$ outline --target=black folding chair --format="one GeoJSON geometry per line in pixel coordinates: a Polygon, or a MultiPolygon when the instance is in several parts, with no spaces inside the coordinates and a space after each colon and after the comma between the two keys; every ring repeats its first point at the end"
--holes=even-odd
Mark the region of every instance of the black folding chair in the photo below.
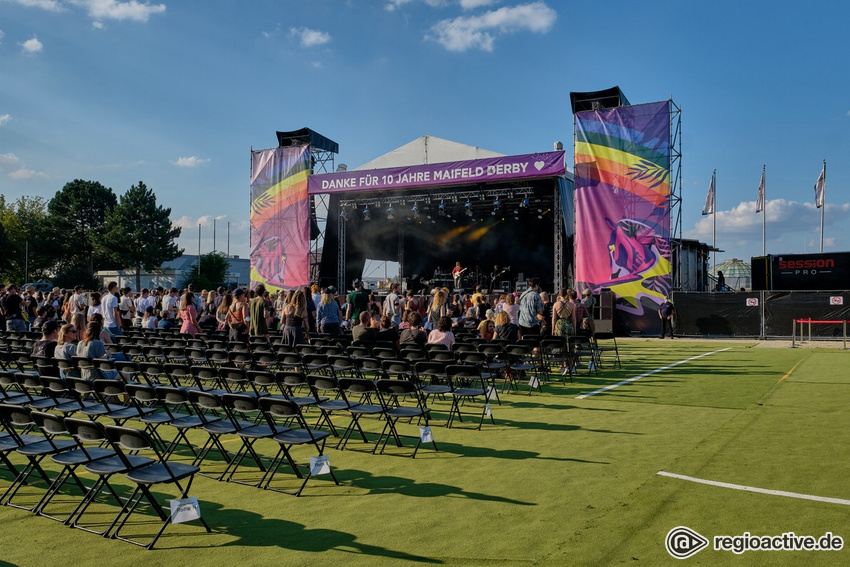
{"type": "MultiPolygon", "coordinates": [[[[424,420],[424,424],[428,427],[430,410],[424,403],[424,399],[414,381],[399,379],[384,379],[377,382],[378,396],[382,406],[385,419],[385,425],[376,443],[373,453],[380,447],[380,453],[384,454],[389,438],[393,439],[398,447],[403,447],[400,434],[397,425],[400,419],[417,420],[417,425],[424,420]]],[[[417,442],[410,457],[414,459],[422,441],[422,435],[416,436],[417,442]]],[[[437,445],[432,435],[431,442],[436,451],[437,445]]]]}
{"type": "MultiPolygon", "coordinates": [[[[152,549],[172,519],[171,507],[159,502],[151,490],[155,487],[159,488],[172,483],[179,491],[179,500],[186,499],[191,488],[194,476],[199,470],[198,466],[168,462],[157,449],[153,441],[145,432],[131,428],[107,425],[106,430],[111,445],[127,468],[126,479],[136,483],[135,489],[107,531],[111,531],[110,537],[152,549]],[[119,535],[129,518],[144,499],[163,521],[159,529],[150,542],[146,543],[119,535]],[[155,455],[156,461],[144,467],[133,467],[134,459],[139,458],[134,454],[141,451],[150,451],[155,455]]],[[[198,518],[208,534],[212,530],[202,517],[198,518]]]]}
{"type": "MultiPolygon", "coordinates": [[[[300,496],[307,483],[313,475],[312,467],[307,466],[308,472],[306,476],[301,473],[297,464],[291,453],[292,447],[303,445],[313,445],[319,457],[323,455],[326,440],[330,433],[325,431],[320,431],[309,427],[304,418],[298,405],[290,401],[265,396],[258,401],[265,416],[269,427],[273,429],[278,428],[277,422],[281,420],[287,423],[293,423],[297,427],[284,429],[272,438],[278,443],[280,448],[269,467],[261,482],[262,488],[300,496]],[[288,464],[296,476],[303,481],[297,491],[293,492],[271,487],[271,483],[275,475],[284,461],[288,464]]],[[[329,472],[335,484],[339,486],[339,482],[330,467],[329,472]]]]}

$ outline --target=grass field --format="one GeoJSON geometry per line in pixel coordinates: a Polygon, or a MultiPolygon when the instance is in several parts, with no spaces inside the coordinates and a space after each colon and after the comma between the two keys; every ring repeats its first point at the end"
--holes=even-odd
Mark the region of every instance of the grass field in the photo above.
{"type": "MultiPolygon", "coordinates": [[[[301,498],[198,477],[192,490],[213,533],[208,535],[197,523],[170,526],[153,551],[101,538],[10,507],[0,508],[0,565],[322,565],[371,566],[416,564],[455,565],[847,565],[849,551],[716,551],[710,546],[680,563],[665,550],[665,536],[675,526],[687,526],[710,540],[719,535],[835,535],[850,539],[850,502],[825,502],[709,485],[657,474],[663,472],[723,483],[850,501],[849,462],[843,451],[850,443],[850,352],[834,349],[762,348],[754,342],[621,340],[623,370],[604,367],[599,376],[579,375],[571,385],[549,380],[542,393],[505,395],[493,409],[496,425],[486,423],[481,431],[440,427],[448,404],[435,403],[434,435],[440,451],[424,446],[415,459],[329,449],[330,460],[341,487],[321,477],[311,480],[301,498]],[[585,398],[578,397],[639,375],[645,377],[585,398]]],[[[93,510],[91,519],[105,521],[118,511],[106,502],[93,510]]],[[[43,492],[44,486],[36,482],[15,499],[24,503],[43,492]]],[[[68,493],[54,508],[70,507],[77,496],[68,493]]],[[[272,456],[277,445],[258,443],[261,454],[272,456]]],[[[223,464],[206,460],[204,471],[222,470],[223,464]]],[[[0,490],[9,485],[10,475],[0,472],[0,490]]],[[[145,525],[135,518],[133,528],[144,532],[145,525]]],[[[281,470],[281,483],[294,487],[281,470]]],[[[258,477],[248,466],[244,478],[258,477]]]]}

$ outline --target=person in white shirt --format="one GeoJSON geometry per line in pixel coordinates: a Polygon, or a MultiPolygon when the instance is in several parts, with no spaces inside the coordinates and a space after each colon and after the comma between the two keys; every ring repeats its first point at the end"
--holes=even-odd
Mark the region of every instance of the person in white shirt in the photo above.
{"type": "Polygon", "coordinates": [[[135,312],[135,317],[133,323],[134,326],[142,326],[142,320],[146,311],[149,306],[153,308],[155,305],[155,301],[153,296],[151,296],[149,291],[147,288],[143,288],[139,297],[134,300],[135,312]]]}
{"type": "Polygon", "coordinates": [[[121,334],[121,314],[119,308],[118,299],[115,295],[118,287],[117,281],[108,283],[107,292],[101,300],[102,315],[104,320],[104,327],[112,336],[117,336],[121,334]]]}

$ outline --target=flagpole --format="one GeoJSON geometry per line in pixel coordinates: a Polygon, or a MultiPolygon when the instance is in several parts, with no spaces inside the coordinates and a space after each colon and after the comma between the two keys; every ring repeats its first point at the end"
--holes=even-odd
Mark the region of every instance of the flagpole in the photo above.
{"type": "Polygon", "coordinates": [[[820,253],[823,253],[824,227],[825,196],[825,159],[823,165],[823,180],[822,199],[821,214],[820,247],[820,253]]]}
{"type": "Polygon", "coordinates": [[[762,208],[763,218],[763,257],[766,257],[766,201],[766,165],[763,165],[763,178],[765,182],[764,185],[764,191],[762,208]]]}
{"type": "Polygon", "coordinates": [[[716,168],[713,173],[712,180],[712,185],[714,188],[714,195],[712,196],[713,204],[712,202],[713,230],[713,267],[712,271],[714,272],[716,278],[716,213],[716,168]]]}

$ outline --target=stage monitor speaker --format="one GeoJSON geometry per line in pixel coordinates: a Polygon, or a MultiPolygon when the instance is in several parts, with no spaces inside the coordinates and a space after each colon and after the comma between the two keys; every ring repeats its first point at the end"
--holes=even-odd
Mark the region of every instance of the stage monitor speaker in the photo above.
{"type": "Polygon", "coordinates": [[[499,283],[500,290],[493,290],[502,293],[507,293],[511,291],[511,282],[506,280],[499,283]]]}
{"type": "Polygon", "coordinates": [[[528,288],[528,282],[526,281],[519,281],[516,283],[516,287],[515,291],[518,293],[522,293],[525,292],[528,288]]]}

